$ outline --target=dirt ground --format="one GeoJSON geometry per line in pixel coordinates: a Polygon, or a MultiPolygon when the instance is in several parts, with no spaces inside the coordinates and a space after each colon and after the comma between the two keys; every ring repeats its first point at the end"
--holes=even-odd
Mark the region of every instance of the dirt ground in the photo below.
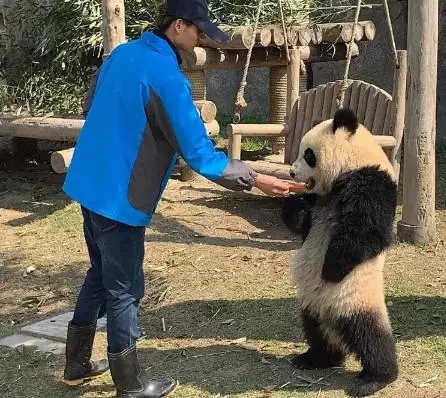
{"type": "MultiPolygon", "coordinates": [[[[360,366],[352,357],[348,360],[344,369],[321,371],[297,371],[286,360],[292,353],[306,349],[294,291],[290,281],[290,263],[298,243],[280,222],[281,200],[267,198],[257,193],[233,193],[202,179],[185,183],[172,178],[146,236],[146,294],[140,309],[140,326],[146,337],[139,343],[141,362],[148,375],[154,377],[171,375],[179,380],[180,385],[172,398],[241,397],[245,398],[346,397],[344,390],[353,380],[360,366]]],[[[0,158],[0,337],[15,333],[24,325],[48,316],[71,310],[89,263],[83,241],[79,208],[60,191],[63,177],[52,173],[45,154],[35,162],[16,162],[6,152],[0,158]]],[[[438,239],[431,245],[413,246],[396,242],[389,252],[385,269],[387,302],[398,343],[398,355],[401,371],[398,381],[375,395],[380,397],[435,398],[446,397],[446,251],[444,243],[446,236],[446,151],[441,149],[439,160],[437,213],[438,239]]],[[[87,385],[74,390],[61,384],[64,356],[44,355],[23,347],[15,350],[0,347],[0,396],[5,398],[58,397],[112,397],[114,391],[109,373],[87,385]]],[[[103,357],[106,351],[105,334],[98,334],[94,356],[103,357]]]]}

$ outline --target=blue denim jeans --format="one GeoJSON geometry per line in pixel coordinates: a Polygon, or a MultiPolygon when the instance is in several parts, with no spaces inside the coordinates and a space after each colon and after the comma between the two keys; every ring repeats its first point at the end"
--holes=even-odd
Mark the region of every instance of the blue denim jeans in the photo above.
{"type": "Polygon", "coordinates": [[[139,302],[144,293],[144,281],[143,268],[145,227],[133,227],[107,218],[92,212],[82,207],[84,234],[91,264],[79,294],[74,312],[72,323],[79,326],[93,325],[100,318],[107,314],[107,329],[108,349],[110,353],[119,353],[134,344],[140,336],[137,324],[137,313],[139,302]]]}

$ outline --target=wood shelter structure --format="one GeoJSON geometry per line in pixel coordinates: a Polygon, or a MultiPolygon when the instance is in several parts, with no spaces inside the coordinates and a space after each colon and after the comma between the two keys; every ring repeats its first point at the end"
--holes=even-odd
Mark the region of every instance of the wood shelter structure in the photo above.
{"type": "MultiPolygon", "coordinates": [[[[332,82],[310,90],[303,84],[305,76],[301,68],[303,64],[347,59],[348,48],[353,56],[359,55],[358,41],[374,39],[376,32],[373,22],[360,20],[358,24],[343,23],[288,27],[287,34],[279,27],[261,28],[256,31],[250,67],[268,67],[270,71],[270,101],[269,124],[256,126],[234,124],[229,126],[230,140],[230,154],[235,158],[239,157],[241,136],[267,136],[275,139],[275,147],[285,146],[285,163],[289,164],[296,155],[296,147],[316,116],[327,117],[333,114],[333,94],[339,82],[332,82]],[[284,48],[287,40],[289,53],[284,48]]],[[[438,36],[438,0],[409,0],[407,70],[408,68],[407,120],[404,141],[405,154],[404,160],[403,218],[398,225],[399,238],[412,242],[424,243],[435,239],[435,137],[436,91],[438,36]]],[[[396,70],[394,88],[392,95],[368,83],[360,81],[350,81],[344,102],[353,106],[360,115],[360,120],[376,133],[378,142],[387,149],[395,167],[399,167],[399,152],[404,126],[404,114],[406,81],[404,52],[399,52],[400,68],[396,70]]],[[[229,27],[227,31],[231,37],[230,43],[223,48],[208,40],[203,41],[192,56],[184,55],[184,71],[192,83],[194,100],[203,105],[206,100],[206,70],[244,68],[254,31],[249,27],[229,27]]],[[[75,140],[84,121],[78,120],[0,117],[0,136],[25,137],[66,141],[75,140]]],[[[105,56],[118,44],[125,41],[125,16],[124,0],[102,0],[105,56]]],[[[55,153],[54,157],[59,156],[59,170],[63,172],[71,160],[72,148],[62,153],[55,153]]],[[[219,130],[218,124],[212,119],[214,131],[219,130]]],[[[386,7],[388,14],[387,0],[382,0],[386,7]]],[[[199,104],[197,108],[203,117],[199,104]]]]}

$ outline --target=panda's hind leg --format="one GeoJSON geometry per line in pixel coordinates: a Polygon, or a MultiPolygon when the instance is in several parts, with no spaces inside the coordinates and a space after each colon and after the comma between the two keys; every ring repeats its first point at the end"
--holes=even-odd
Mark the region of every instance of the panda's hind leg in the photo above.
{"type": "Polygon", "coordinates": [[[371,312],[363,312],[350,317],[338,320],[337,324],[338,332],[341,334],[344,341],[361,362],[363,368],[357,379],[356,383],[346,392],[353,397],[362,397],[371,395],[380,390],[397,379],[398,375],[398,366],[396,356],[396,344],[391,330],[388,324],[387,320],[381,318],[384,316],[371,312]]]}
{"type": "Polygon", "coordinates": [[[302,354],[297,354],[292,357],[291,361],[292,365],[300,369],[319,369],[333,367],[342,365],[345,358],[345,353],[341,350],[329,344],[325,338],[322,331],[319,319],[311,314],[308,310],[303,310],[302,315],[303,325],[305,334],[309,347],[308,351],[302,354]]]}

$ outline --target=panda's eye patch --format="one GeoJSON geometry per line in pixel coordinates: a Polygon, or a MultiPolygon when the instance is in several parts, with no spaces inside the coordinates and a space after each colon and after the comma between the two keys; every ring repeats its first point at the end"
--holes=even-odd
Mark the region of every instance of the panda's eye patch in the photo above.
{"type": "Polygon", "coordinates": [[[316,166],[316,157],[312,149],[308,148],[307,148],[304,153],[304,158],[308,165],[313,168],[316,166]]]}

